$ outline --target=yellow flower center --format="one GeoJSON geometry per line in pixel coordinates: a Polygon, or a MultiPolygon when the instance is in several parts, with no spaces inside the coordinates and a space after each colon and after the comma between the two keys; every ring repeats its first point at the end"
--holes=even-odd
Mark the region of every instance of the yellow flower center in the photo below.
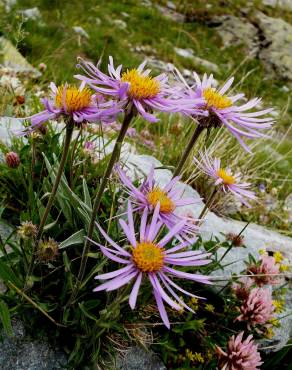
{"type": "Polygon", "coordinates": [[[217,175],[222,179],[224,184],[229,185],[235,184],[236,182],[236,180],[234,176],[233,176],[225,170],[221,168],[217,171],[217,175]]]}
{"type": "Polygon", "coordinates": [[[143,272],[152,272],[159,271],[163,267],[164,261],[164,249],[153,243],[149,242],[141,242],[143,243],[138,243],[136,247],[132,249],[132,254],[133,260],[139,270],[143,272]]]}
{"type": "Polygon", "coordinates": [[[128,82],[130,85],[128,92],[130,97],[136,99],[143,99],[152,98],[156,96],[160,91],[160,82],[155,79],[149,76],[144,76],[135,69],[131,69],[133,70],[128,70],[122,74],[121,82],[128,82]]]}
{"type": "Polygon", "coordinates": [[[159,201],[160,205],[160,211],[163,213],[170,213],[175,209],[175,205],[172,200],[168,197],[166,193],[158,187],[157,187],[150,191],[147,195],[147,199],[150,204],[155,208],[159,201]]]}
{"type": "Polygon", "coordinates": [[[58,108],[65,108],[69,112],[79,111],[91,105],[91,95],[92,97],[91,91],[87,88],[82,89],[84,90],[79,90],[79,88],[75,86],[70,86],[72,85],[67,86],[61,85],[58,89],[55,99],[55,103],[58,108]]]}
{"type": "Polygon", "coordinates": [[[203,95],[207,103],[208,108],[209,107],[213,107],[217,109],[224,109],[229,107],[232,106],[232,101],[225,95],[221,95],[216,89],[212,88],[207,88],[203,90],[203,95]]]}

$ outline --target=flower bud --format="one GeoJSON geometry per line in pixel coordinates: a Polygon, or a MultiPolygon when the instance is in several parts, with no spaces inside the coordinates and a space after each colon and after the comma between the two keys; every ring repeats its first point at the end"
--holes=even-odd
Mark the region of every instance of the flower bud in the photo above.
{"type": "Polygon", "coordinates": [[[5,157],[7,166],[11,168],[16,168],[18,167],[20,163],[20,159],[17,153],[10,151],[12,152],[8,152],[5,157]]]}

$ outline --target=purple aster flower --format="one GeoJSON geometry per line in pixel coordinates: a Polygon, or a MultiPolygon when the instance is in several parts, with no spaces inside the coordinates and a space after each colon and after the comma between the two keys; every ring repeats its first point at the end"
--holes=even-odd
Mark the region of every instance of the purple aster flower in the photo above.
{"type": "MultiPolygon", "coordinates": [[[[187,86],[185,92],[189,99],[191,109],[193,100],[202,99],[203,103],[200,108],[208,113],[208,118],[199,119],[199,123],[207,127],[217,127],[223,124],[229,131],[239,142],[246,151],[250,152],[249,148],[242,139],[247,138],[252,139],[260,137],[268,137],[260,131],[271,128],[273,123],[273,118],[267,115],[273,111],[273,109],[253,110],[261,102],[261,98],[254,98],[241,105],[237,104],[240,99],[244,98],[244,94],[230,95],[226,94],[233,82],[234,78],[230,78],[219,90],[214,87],[214,81],[212,73],[208,78],[205,73],[202,80],[195,72],[193,73],[196,83],[193,87],[187,86]]],[[[189,111],[184,112],[189,114],[189,111]]],[[[182,80],[181,75],[178,73],[182,80]]],[[[197,104],[195,104],[197,109],[197,104]]]]}
{"type": "Polygon", "coordinates": [[[100,291],[104,290],[109,291],[115,290],[129,283],[130,281],[135,280],[134,284],[130,293],[129,302],[131,309],[135,308],[139,290],[143,277],[147,277],[152,285],[153,293],[162,319],[165,325],[169,328],[170,324],[163,301],[178,311],[183,307],[193,312],[193,310],[182,300],[178,294],[183,293],[189,296],[200,298],[182,288],[171,280],[171,277],[186,279],[206,284],[211,284],[207,276],[180,271],[173,268],[172,266],[193,266],[191,267],[206,265],[212,261],[208,258],[211,253],[203,253],[199,251],[181,251],[190,245],[188,242],[183,242],[168,249],[166,247],[167,243],[173,245],[172,241],[173,237],[185,227],[185,219],[178,222],[172,230],[159,240],[157,237],[162,227],[162,223],[159,219],[160,205],[156,205],[151,222],[147,223],[148,215],[148,210],[145,208],[141,217],[139,239],[136,239],[134,224],[132,207],[130,202],[128,202],[128,224],[122,219],[119,220],[120,225],[124,232],[130,246],[128,250],[123,248],[110,238],[101,227],[97,224],[99,230],[111,247],[107,247],[93,241],[93,243],[100,247],[103,254],[114,261],[124,265],[121,269],[96,276],[95,279],[108,280],[93,290],[100,291]]]}
{"type": "Polygon", "coordinates": [[[152,212],[153,212],[159,202],[160,205],[158,217],[160,221],[166,225],[169,230],[173,229],[177,223],[181,221],[183,217],[186,223],[177,236],[187,239],[189,237],[193,237],[198,230],[196,223],[193,218],[180,216],[175,213],[175,210],[180,207],[197,203],[199,200],[192,198],[183,198],[182,194],[184,190],[176,187],[178,180],[179,182],[180,177],[175,177],[163,187],[161,187],[155,182],[154,175],[154,167],[153,165],[148,175],[139,187],[134,186],[131,180],[121,168],[120,166],[116,166],[116,170],[122,183],[126,188],[131,201],[134,205],[134,211],[143,212],[145,208],[152,212]]]}
{"type": "MultiPolygon", "coordinates": [[[[141,116],[149,122],[156,122],[159,120],[151,113],[153,110],[169,112],[180,112],[184,104],[184,100],[179,88],[169,87],[167,75],[163,73],[155,77],[150,76],[151,69],[144,70],[147,61],[144,61],[137,69],[133,69],[122,72],[122,64],[115,68],[113,62],[113,58],[109,56],[108,75],[100,71],[98,67],[88,61],[81,60],[79,66],[85,72],[86,76],[76,74],[76,78],[85,82],[93,89],[98,92],[115,98],[122,101],[125,107],[131,100],[141,116]]],[[[202,104],[203,99],[194,99],[192,108],[189,109],[188,113],[196,114],[198,104],[202,104]]],[[[189,100],[185,101],[189,106],[189,100]]],[[[184,109],[188,109],[187,105],[184,109]]]]}
{"type": "Polygon", "coordinates": [[[207,175],[215,180],[214,185],[219,186],[224,193],[230,192],[238,198],[241,202],[247,206],[249,205],[245,198],[248,198],[253,200],[258,199],[253,191],[247,190],[252,185],[249,183],[241,182],[241,174],[239,173],[233,174],[231,170],[227,167],[226,169],[221,167],[221,162],[219,158],[215,158],[213,159],[209,157],[206,151],[204,153],[200,151],[199,154],[201,158],[201,161],[194,157],[194,161],[198,167],[207,175]]]}
{"type": "Polygon", "coordinates": [[[36,130],[38,128],[45,122],[52,119],[57,119],[60,115],[71,117],[76,124],[81,124],[84,122],[90,122],[98,120],[109,121],[109,122],[115,119],[117,114],[121,111],[115,103],[111,102],[99,102],[99,97],[93,94],[83,83],[79,87],[65,84],[58,87],[53,83],[50,84],[51,93],[50,98],[45,98],[41,100],[45,108],[45,110],[30,117],[29,118],[31,122],[31,126],[26,129],[24,133],[36,130]]]}

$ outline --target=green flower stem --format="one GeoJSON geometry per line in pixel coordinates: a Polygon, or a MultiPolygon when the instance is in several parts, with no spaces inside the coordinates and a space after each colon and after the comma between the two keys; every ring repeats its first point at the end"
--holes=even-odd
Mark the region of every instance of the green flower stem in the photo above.
{"type": "Polygon", "coordinates": [[[215,187],[207,200],[203,209],[200,214],[198,218],[199,220],[203,219],[209,209],[212,205],[214,201],[217,194],[217,188],[215,187]]]}
{"type": "Polygon", "coordinates": [[[123,141],[129,126],[135,114],[135,111],[131,103],[128,107],[125,113],[124,119],[122,123],[121,129],[118,136],[110,159],[101,182],[100,186],[94,201],[91,219],[88,230],[87,237],[85,240],[80,267],[77,279],[77,283],[71,297],[69,302],[72,302],[79,287],[79,286],[83,279],[86,267],[87,262],[90,243],[89,239],[93,238],[92,237],[97,214],[100,208],[102,196],[106,187],[113,168],[116,162],[119,160],[123,141]]]}
{"type": "Polygon", "coordinates": [[[186,147],[178,164],[174,172],[173,177],[179,176],[194,146],[200,135],[203,131],[205,127],[203,126],[204,125],[198,124],[189,142],[186,147]]]}
{"type": "Polygon", "coordinates": [[[64,146],[63,151],[58,170],[50,195],[49,199],[39,225],[38,232],[34,246],[30,263],[27,274],[26,281],[33,271],[36,254],[37,249],[41,239],[47,219],[55,198],[57,191],[63,172],[66,162],[68,155],[71,140],[74,126],[73,120],[68,120],[66,126],[66,130],[64,142],[64,146]]]}
{"type": "Polygon", "coordinates": [[[73,182],[73,167],[75,154],[77,147],[79,139],[82,133],[83,128],[82,126],[82,124],[75,140],[71,153],[71,157],[69,163],[69,186],[72,190],[73,182]]]}

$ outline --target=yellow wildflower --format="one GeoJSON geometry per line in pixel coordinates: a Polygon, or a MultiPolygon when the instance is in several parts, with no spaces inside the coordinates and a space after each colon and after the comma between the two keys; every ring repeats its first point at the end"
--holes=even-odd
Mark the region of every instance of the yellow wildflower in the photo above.
{"type": "Polygon", "coordinates": [[[280,272],[285,272],[289,270],[290,268],[290,266],[289,265],[281,264],[279,268],[280,272]]]}
{"type": "Polygon", "coordinates": [[[212,312],[212,314],[215,310],[215,307],[211,304],[206,304],[205,307],[206,311],[212,312]]]}
{"type": "Polygon", "coordinates": [[[281,263],[283,260],[283,256],[281,252],[277,251],[273,254],[273,258],[274,257],[276,263],[281,263]]]}
{"type": "Polygon", "coordinates": [[[275,334],[274,333],[273,329],[271,328],[266,328],[265,337],[268,339],[272,339],[275,334]]]}
{"type": "Polygon", "coordinates": [[[285,303],[283,300],[273,300],[272,302],[275,308],[275,312],[277,313],[281,313],[283,310],[285,303]]]}
{"type": "Polygon", "coordinates": [[[275,327],[279,327],[280,325],[280,323],[278,319],[277,318],[273,318],[268,321],[271,325],[275,327]]]}
{"type": "Polygon", "coordinates": [[[194,353],[188,349],[186,349],[186,353],[185,354],[188,359],[192,362],[200,363],[204,363],[204,359],[201,353],[196,352],[194,353]]]}
{"type": "Polygon", "coordinates": [[[198,303],[198,299],[194,297],[192,297],[189,302],[189,306],[195,311],[197,311],[199,307],[198,303]]]}

